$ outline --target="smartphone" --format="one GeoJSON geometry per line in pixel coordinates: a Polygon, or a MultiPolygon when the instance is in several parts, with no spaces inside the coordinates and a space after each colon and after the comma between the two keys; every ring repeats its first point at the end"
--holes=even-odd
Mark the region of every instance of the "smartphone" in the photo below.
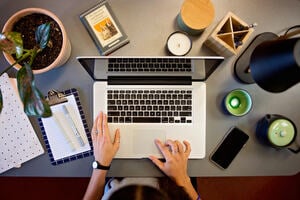
{"type": "Polygon", "coordinates": [[[229,130],[225,135],[223,139],[212,153],[210,157],[210,160],[215,164],[223,169],[227,169],[228,167],[244,145],[248,141],[249,137],[245,132],[236,127],[233,127],[229,129],[229,130]]]}

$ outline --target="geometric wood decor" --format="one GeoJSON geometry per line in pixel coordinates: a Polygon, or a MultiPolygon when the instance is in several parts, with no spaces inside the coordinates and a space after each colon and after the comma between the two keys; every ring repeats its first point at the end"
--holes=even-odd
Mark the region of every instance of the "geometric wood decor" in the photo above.
{"type": "Polygon", "coordinates": [[[227,57],[234,55],[236,55],[248,39],[251,34],[254,30],[254,29],[247,24],[234,14],[232,12],[228,12],[228,13],[216,27],[208,37],[204,44],[210,48],[218,54],[222,56],[227,57]]]}

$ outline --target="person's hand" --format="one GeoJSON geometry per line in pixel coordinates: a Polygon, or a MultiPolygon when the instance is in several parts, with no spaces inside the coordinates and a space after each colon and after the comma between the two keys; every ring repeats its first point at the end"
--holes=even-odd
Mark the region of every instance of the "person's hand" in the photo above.
{"type": "Polygon", "coordinates": [[[120,142],[120,132],[118,128],[115,132],[114,139],[112,142],[110,136],[110,131],[108,127],[107,119],[107,115],[100,112],[96,119],[95,119],[92,130],[92,138],[94,149],[94,154],[95,160],[99,162],[101,165],[108,166],[111,164],[112,160],[117,152],[119,148],[120,142]]]}
{"type": "Polygon", "coordinates": [[[159,140],[155,140],[155,142],[157,146],[160,150],[164,157],[166,161],[164,162],[160,161],[157,157],[151,156],[148,158],[161,170],[174,181],[177,185],[182,186],[184,186],[191,181],[187,173],[187,165],[189,154],[190,156],[191,148],[189,142],[183,140],[183,144],[178,141],[167,140],[165,144],[164,144],[159,140]]]}

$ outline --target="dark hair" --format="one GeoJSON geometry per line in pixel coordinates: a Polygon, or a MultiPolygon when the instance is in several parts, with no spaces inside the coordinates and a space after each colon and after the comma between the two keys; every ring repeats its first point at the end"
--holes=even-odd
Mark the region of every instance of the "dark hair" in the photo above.
{"type": "Polygon", "coordinates": [[[184,189],[183,187],[179,186],[172,180],[168,177],[162,177],[164,178],[159,178],[159,186],[160,190],[167,194],[168,194],[168,198],[174,200],[192,200],[192,199],[187,193],[184,189]]]}
{"type": "Polygon", "coordinates": [[[113,193],[110,197],[109,200],[191,200],[191,198],[186,192],[183,187],[180,187],[175,184],[171,179],[167,178],[160,178],[159,180],[159,184],[160,190],[157,189],[153,187],[141,185],[132,185],[121,188],[113,193]]]}
{"type": "Polygon", "coordinates": [[[166,194],[160,191],[153,187],[141,185],[131,185],[121,188],[113,193],[110,197],[109,200],[170,200],[166,194]]]}

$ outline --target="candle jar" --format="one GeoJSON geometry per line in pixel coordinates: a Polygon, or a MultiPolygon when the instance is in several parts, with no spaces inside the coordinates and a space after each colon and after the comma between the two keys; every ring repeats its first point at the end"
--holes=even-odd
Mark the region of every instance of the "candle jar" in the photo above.
{"type": "Polygon", "coordinates": [[[250,95],[246,90],[240,89],[236,89],[231,91],[225,96],[223,103],[225,109],[227,113],[228,113],[235,116],[243,116],[245,115],[251,110],[252,106],[252,100],[250,95]]]}
{"type": "Polygon", "coordinates": [[[168,37],[166,46],[169,53],[176,56],[184,56],[184,55],[188,54],[192,47],[192,42],[188,35],[185,32],[177,31],[175,32],[174,32],[168,37]]]}

